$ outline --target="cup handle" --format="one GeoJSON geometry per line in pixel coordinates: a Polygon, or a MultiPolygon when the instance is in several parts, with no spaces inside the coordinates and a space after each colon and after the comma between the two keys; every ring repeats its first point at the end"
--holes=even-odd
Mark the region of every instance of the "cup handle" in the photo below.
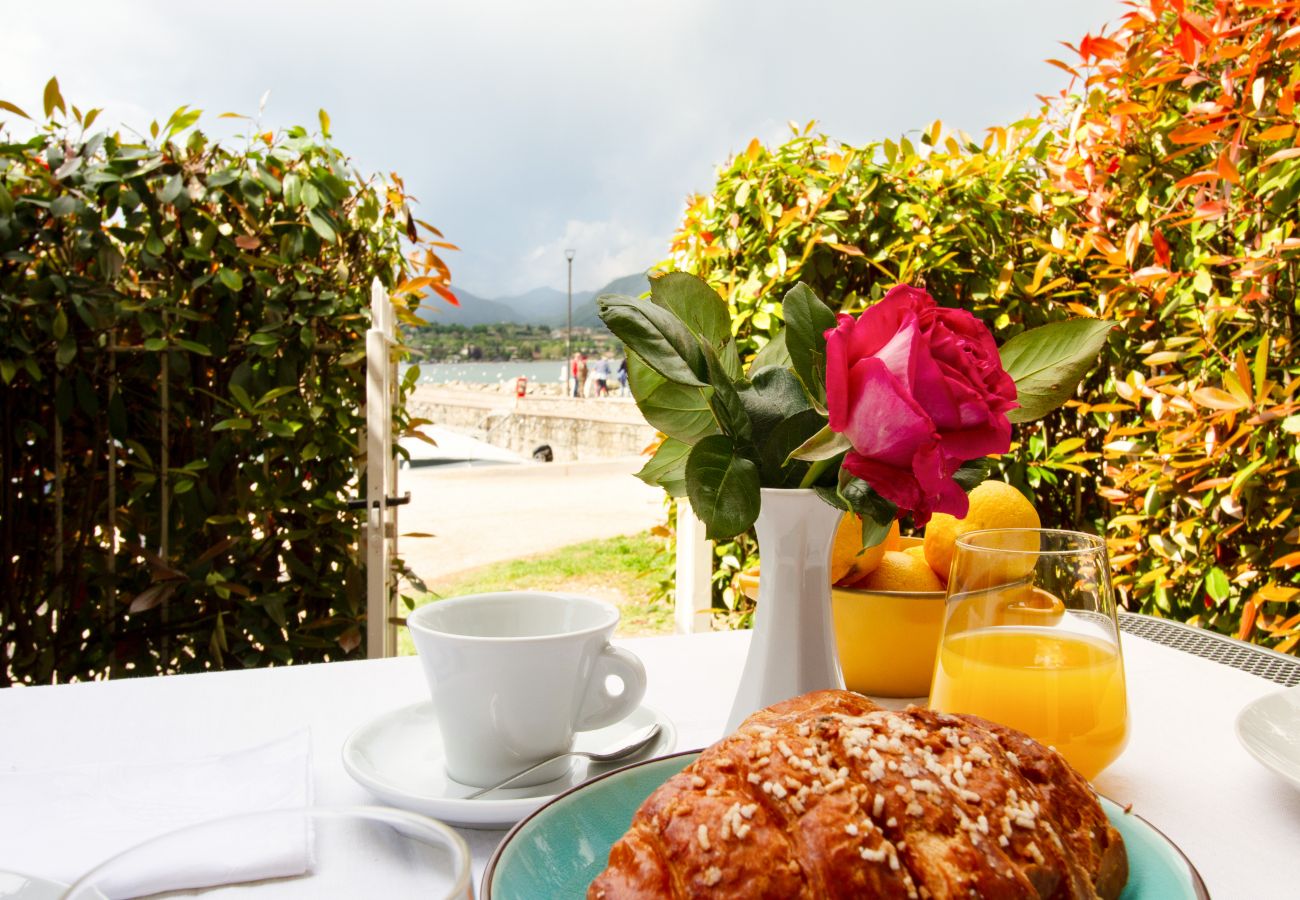
{"type": "Polygon", "coordinates": [[[634,653],[607,644],[595,662],[575,730],[586,731],[608,726],[624,718],[637,708],[644,696],[646,684],[645,670],[641,661],[634,653]],[[611,674],[622,682],[622,693],[611,694],[606,686],[606,680],[611,674]]]}

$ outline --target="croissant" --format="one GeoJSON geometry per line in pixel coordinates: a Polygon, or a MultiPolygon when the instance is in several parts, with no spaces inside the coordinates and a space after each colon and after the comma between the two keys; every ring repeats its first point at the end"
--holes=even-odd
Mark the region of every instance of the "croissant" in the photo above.
{"type": "Polygon", "coordinates": [[[755,712],[734,734],[713,745],[644,801],[626,834],[611,849],[607,867],[588,888],[588,900],[643,898],[1117,898],[1127,880],[1128,864],[1121,836],[1109,823],[1089,785],[1056,753],[1017,731],[972,716],[944,714],[913,706],[902,712],[885,710],[858,694],[822,690],[755,712]]]}

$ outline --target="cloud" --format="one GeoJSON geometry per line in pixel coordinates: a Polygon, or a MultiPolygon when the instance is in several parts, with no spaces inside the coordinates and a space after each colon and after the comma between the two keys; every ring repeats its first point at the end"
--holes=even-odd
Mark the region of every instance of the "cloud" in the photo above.
{"type": "Polygon", "coordinates": [[[68,102],[107,107],[101,122],[121,121],[142,132],[184,103],[207,110],[203,128],[224,133],[214,114],[227,110],[253,113],[264,90],[273,90],[263,127],[313,126],[321,106],[331,113],[335,140],[363,172],[397,171],[420,202],[420,217],[437,225],[462,251],[448,258],[455,281],[489,298],[564,282],[564,247],[575,247],[575,287],[587,290],[662,259],[687,194],[711,189],[717,165],[756,136],[768,143],[786,138],[786,121],[817,119],[827,135],[856,144],[895,136],[938,119],[973,134],[1036,109],[1035,95],[1059,89],[1064,75],[1041,61],[1059,53],[1058,40],[1074,40],[1124,11],[1118,0],[1053,3],[1034,0],[910,0],[804,0],[796,12],[779,0],[703,4],[686,0],[572,0],[550,5],[528,0],[369,0],[362,11],[348,0],[315,0],[309,16],[298,5],[228,0],[220,8],[162,0],[135,0],[128,6],[96,0],[62,0],[56,18],[41,4],[8,4],[0,28],[0,96],[38,114],[44,81],[57,73],[68,102]]]}
{"type": "Polygon", "coordinates": [[[519,260],[506,293],[519,293],[538,286],[549,286],[562,289],[567,285],[567,267],[564,251],[571,248],[575,251],[573,270],[575,291],[597,290],[616,278],[646,270],[667,256],[669,234],[648,234],[643,230],[613,220],[593,221],[571,220],[565,223],[562,236],[534,247],[519,260]]]}

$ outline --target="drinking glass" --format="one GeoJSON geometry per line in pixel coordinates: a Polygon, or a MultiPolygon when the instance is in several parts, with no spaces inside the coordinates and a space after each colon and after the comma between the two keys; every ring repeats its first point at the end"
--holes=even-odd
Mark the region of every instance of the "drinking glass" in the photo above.
{"type": "Polygon", "coordinates": [[[62,900],[110,900],[162,896],[221,896],[294,898],[339,897],[421,898],[425,900],[473,900],[470,851],[461,837],[441,822],[406,811],[379,807],[353,806],[269,810],[220,818],[162,834],[114,856],[74,882],[62,900]]]}
{"type": "Polygon", "coordinates": [[[945,619],[929,702],[935,710],[974,714],[1017,729],[1058,750],[1085,778],[1092,779],[1119,756],[1127,742],[1128,718],[1125,681],[1115,604],[1104,540],[1092,534],[1047,529],[994,529],[968,533],[957,539],[947,590],[945,619]]]}

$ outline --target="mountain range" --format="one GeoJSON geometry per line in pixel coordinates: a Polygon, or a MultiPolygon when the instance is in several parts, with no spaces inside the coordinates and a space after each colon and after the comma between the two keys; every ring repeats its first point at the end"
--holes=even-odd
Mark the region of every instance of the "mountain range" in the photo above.
{"type": "MultiPolygon", "coordinates": [[[[491,299],[481,297],[454,285],[451,289],[460,301],[460,307],[454,307],[435,294],[429,294],[422,302],[419,313],[428,323],[470,325],[505,323],[540,325],[554,328],[566,326],[568,293],[553,288],[539,287],[522,294],[491,299]]],[[[602,294],[611,293],[637,296],[649,290],[649,282],[644,272],[617,278],[596,291],[574,291],[573,296],[573,326],[578,327],[604,328],[597,315],[596,298],[602,294]]]]}

